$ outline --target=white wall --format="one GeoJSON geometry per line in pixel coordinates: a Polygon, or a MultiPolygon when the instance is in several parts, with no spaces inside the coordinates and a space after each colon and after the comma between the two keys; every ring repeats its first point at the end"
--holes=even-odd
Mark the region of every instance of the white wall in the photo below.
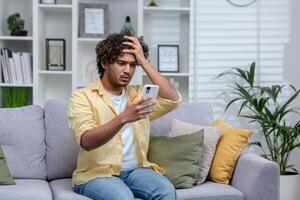
{"type": "MultiPolygon", "coordinates": [[[[284,54],[284,78],[291,83],[297,88],[299,89],[300,87],[300,24],[300,11],[299,13],[300,5],[300,1],[298,0],[292,0],[291,3],[291,14],[290,41],[288,45],[286,46],[284,54]]],[[[300,147],[293,152],[293,153],[291,157],[290,164],[295,164],[296,168],[300,171],[300,147]]],[[[296,104],[297,107],[300,107],[300,97],[299,97],[296,104]]],[[[299,120],[299,115],[295,115],[294,117],[294,121],[299,120]]]]}

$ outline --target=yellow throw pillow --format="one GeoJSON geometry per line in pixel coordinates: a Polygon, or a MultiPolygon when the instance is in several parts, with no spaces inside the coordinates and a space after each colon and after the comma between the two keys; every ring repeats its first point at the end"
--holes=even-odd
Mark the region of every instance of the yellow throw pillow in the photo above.
{"type": "Polygon", "coordinates": [[[246,147],[249,138],[253,132],[253,130],[248,130],[244,129],[234,128],[227,124],[223,121],[221,119],[217,119],[212,126],[219,126],[221,129],[221,135],[217,145],[216,151],[214,156],[209,174],[209,177],[212,181],[225,184],[229,184],[229,181],[232,177],[233,172],[235,168],[236,162],[238,159],[242,150],[246,147]]]}

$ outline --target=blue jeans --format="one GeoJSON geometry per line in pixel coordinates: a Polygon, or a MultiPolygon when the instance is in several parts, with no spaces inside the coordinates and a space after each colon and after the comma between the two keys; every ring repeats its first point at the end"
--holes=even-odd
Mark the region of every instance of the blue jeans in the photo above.
{"type": "Polygon", "coordinates": [[[136,196],[136,198],[147,200],[176,200],[176,192],[174,187],[170,181],[165,177],[154,171],[150,169],[140,168],[135,169],[126,171],[122,171],[119,176],[106,177],[94,179],[86,183],[81,185],[75,186],[75,192],[95,200],[134,200],[136,196]]]}

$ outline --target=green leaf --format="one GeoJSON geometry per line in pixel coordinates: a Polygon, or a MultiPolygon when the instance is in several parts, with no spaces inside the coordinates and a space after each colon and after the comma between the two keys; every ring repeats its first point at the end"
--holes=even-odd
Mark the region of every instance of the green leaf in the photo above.
{"type": "Polygon", "coordinates": [[[239,76],[248,82],[249,82],[248,77],[247,79],[247,74],[246,73],[248,72],[244,70],[239,68],[233,68],[238,72],[238,76],[239,76]]]}
{"type": "Polygon", "coordinates": [[[289,165],[285,168],[287,169],[291,169],[293,172],[298,173],[298,170],[293,166],[295,165],[289,165]]]}
{"type": "Polygon", "coordinates": [[[250,65],[250,69],[249,78],[248,76],[250,86],[253,86],[254,84],[255,70],[255,62],[252,62],[251,67],[250,65]]]}
{"type": "Polygon", "coordinates": [[[227,104],[227,105],[224,111],[225,112],[231,105],[233,103],[241,99],[242,98],[236,98],[232,100],[227,104]]]}
{"type": "Polygon", "coordinates": [[[262,148],[262,146],[261,142],[257,141],[255,142],[251,142],[250,141],[249,146],[258,146],[262,148]]]}

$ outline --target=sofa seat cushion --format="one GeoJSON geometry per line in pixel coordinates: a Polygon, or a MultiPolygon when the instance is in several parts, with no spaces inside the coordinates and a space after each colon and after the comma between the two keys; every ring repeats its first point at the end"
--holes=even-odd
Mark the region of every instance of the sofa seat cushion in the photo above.
{"type": "Polygon", "coordinates": [[[16,185],[10,185],[0,186],[0,199],[11,200],[52,200],[52,196],[50,186],[49,188],[49,183],[43,180],[31,179],[15,179],[16,185]]]}
{"type": "MultiPolygon", "coordinates": [[[[221,184],[208,181],[202,184],[189,189],[182,189],[176,190],[177,194],[177,199],[180,200],[243,200],[243,195],[240,191],[229,185],[221,184]]],[[[68,178],[66,179],[61,179],[55,180],[50,182],[50,186],[53,194],[53,200],[91,200],[90,198],[80,195],[74,192],[71,185],[72,179],[68,178]]],[[[140,200],[137,197],[136,200],[140,200]]]]}
{"type": "Polygon", "coordinates": [[[91,200],[90,198],[80,195],[75,192],[74,191],[72,187],[72,180],[71,178],[67,178],[65,179],[60,179],[54,180],[50,182],[50,186],[53,194],[53,200],[91,200]]]}
{"type": "Polygon", "coordinates": [[[222,184],[216,183],[209,181],[207,181],[200,185],[197,185],[192,188],[188,189],[182,189],[176,190],[177,192],[177,199],[180,200],[243,200],[243,193],[233,187],[229,185],[222,184]]]}
{"type": "MultiPolygon", "coordinates": [[[[53,200],[93,200],[89,198],[78,194],[74,192],[71,185],[72,184],[72,180],[71,178],[67,178],[65,179],[61,179],[55,180],[50,182],[50,186],[53,194],[53,200]]],[[[136,200],[142,200],[137,198],[136,198],[136,200]]]]}

